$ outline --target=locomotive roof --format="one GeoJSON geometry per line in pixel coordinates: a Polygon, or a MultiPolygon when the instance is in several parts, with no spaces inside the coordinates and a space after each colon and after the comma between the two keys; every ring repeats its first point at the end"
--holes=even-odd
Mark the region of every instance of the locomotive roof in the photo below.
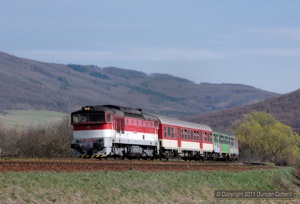
{"type": "Polygon", "coordinates": [[[135,109],[126,107],[110,105],[105,105],[102,107],[106,107],[112,109],[115,113],[115,114],[119,116],[123,116],[137,118],[142,118],[146,120],[150,120],[152,121],[156,119],[153,115],[149,114],[146,113],[141,110],[143,109],[135,109]]]}
{"type": "Polygon", "coordinates": [[[111,105],[97,105],[95,106],[90,106],[82,107],[82,109],[75,112],[73,113],[78,113],[84,111],[84,112],[86,111],[90,112],[91,111],[102,111],[114,113],[116,116],[127,117],[139,118],[147,120],[152,120],[150,121],[156,120],[156,117],[150,114],[145,113],[141,110],[143,109],[135,109],[126,107],[111,105]]]}
{"type": "Polygon", "coordinates": [[[154,115],[159,119],[160,123],[165,124],[177,126],[189,128],[195,129],[199,129],[208,131],[212,131],[212,130],[209,126],[201,124],[185,121],[184,121],[177,119],[164,116],[158,115],[154,115]]]}

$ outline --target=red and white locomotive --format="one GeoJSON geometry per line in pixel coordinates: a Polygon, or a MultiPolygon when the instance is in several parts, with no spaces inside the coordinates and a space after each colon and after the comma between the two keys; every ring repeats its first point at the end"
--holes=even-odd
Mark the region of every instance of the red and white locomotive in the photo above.
{"type": "Polygon", "coordinates": [[[212,141],[212,129],[208,126],[167,117],[146,113],[139,109],[135,109],[111,105],[104,105],[102,106],[87,106],[75,112],[71,113],[71,120],[73,127],[73,138],[71,146],[76,157],[109,157],[132,158],[169,158],[180,157],[186,160],[210,158],[213,155],[214,149],[212,141]]]}

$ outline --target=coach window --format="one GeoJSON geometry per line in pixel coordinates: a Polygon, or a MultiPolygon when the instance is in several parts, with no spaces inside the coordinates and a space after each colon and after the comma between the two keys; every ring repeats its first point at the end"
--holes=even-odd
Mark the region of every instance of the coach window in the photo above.
{"type": "Polygon", "coordinates": [[[220,136],[220,143],[224,143],[224,136],[220,136]]]}
{"type": "Polygon", "coordinates": [[[181,138],[184,139],[184,135],[185,135],[184,129],[181,129],[181,138]]]}
{"type": "Polygon", "coordinates": [[[204,133],[201,133],[200,131],[200,141],[203,141],[203,137],[204,133]]]}
{"type": "Polygon", "coordinates": [[[205,132],[204,141],[207,142],[208,142],[208,134],[209,133],[205,132]]]}
{"type": "Polygon", "coordinates": [[[212,133],[209,133],[209,142],[212,142],[212,133]]]}
{"type": "Polygon", "coordinates": [[[197,140],[197,134],[195,130],[193,133],[193,136],[194,140],[197,140]]]}
{"type": "Polygon", "coordinates": [[[191,138],[191,130],[188,130],[188,140],[192,139],[191,138]]]}
{"type": "Polygon", "coordinates": [[[171,128],[171,137],[174,138],[174,134],[175,130],[174,128],[171,128]]]}
{"type": "Polygon", "coordinates": [[[164,127],[164,136],[166,139],[167,135],[167,127],[164,127]]]}
{"type": "Polygon", "coordinates": [[[168,127],[168,135],[169,139],[171,135],[171,129],[172,128],[168,127]]]}

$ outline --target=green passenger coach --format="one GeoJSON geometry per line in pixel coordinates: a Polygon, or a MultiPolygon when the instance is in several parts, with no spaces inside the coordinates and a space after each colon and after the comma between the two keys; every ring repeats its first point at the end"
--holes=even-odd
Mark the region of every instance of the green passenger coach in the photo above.
{"type": "Polygon", "coordinates": [[[239,154],[238,146],[238,142],[235,136],[234,135],[217,132],[213,132],[213,139],[214,155],[216,159],[236,160],[239,154]]]}

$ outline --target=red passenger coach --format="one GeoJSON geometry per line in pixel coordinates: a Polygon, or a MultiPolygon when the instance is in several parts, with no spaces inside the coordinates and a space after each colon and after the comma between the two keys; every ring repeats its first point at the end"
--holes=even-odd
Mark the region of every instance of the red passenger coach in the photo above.
{"type": "Polygon", "coordinates": [[[197,160],[201,158],[208,158],[212,156],[213,149],[212,138],[212,129],[205,125],[184,121],[179,120],[163,116],[156,116],[160,123],[159,125],[158,138],[160,145],[160,153],[167,157],[180,157],[186,160],[197,160]]]}

